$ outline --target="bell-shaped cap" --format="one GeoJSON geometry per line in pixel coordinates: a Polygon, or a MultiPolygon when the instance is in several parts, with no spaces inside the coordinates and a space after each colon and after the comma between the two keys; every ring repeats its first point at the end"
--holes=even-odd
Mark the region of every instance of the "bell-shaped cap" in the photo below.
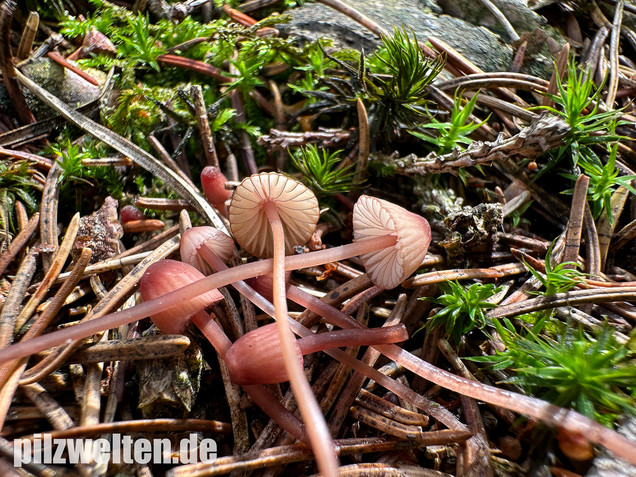
{"type": "MultiPolygon", "coordinates": [[[[140,292],[144,301],[150,300],[159,297],[205,277],[202,273],[192,266],[182,262],[167,259],[155,263],[148,267],[140,281],[140,292]]],[[[173,307],[151,316],[152,321],[164,334],[180,334],[184,333],[190,317],[207,306],[223,299],[223,297],[218,290],[214,289],[190,300],[184,301],[173,307]]]]}
{"type": "Polygon", "coordinates": [[[360,257],[370,278],[376,286],[386,289],[390,289],[399,285],[420,266],[427,252],[431,239],[431,233],[429,223],[424,218],[387,201],[369,196],[362,195],[355,204],[353,214],[353,221],[354,237],[356,241],[368,240],[387,235],[394,235],[397,239],[396,244],[392,247],[364,254],[360,257]]]}
{"type": "Polygon", "coordinates": [[[286,254],[291,254],[295,246],[302,246],[308,241],[315,229],[319,216],[318,202],[312,191],[302,184],[279,173],[264,173],[253,175],[243,180],[234,193],[229,208],[230,229],[235,239],[246,251],[255,256],[265,258],[273,256],[273,237],[264,206],[268,203],[274,203],[284,228],[286,254]]]}
{"type": "Polygon", "coordinates": [[[180,250],[181,260],[186,263],[193,266],[204,273],[210,273],[214,270],[199,256],[198,250],[204,246],[208,248],[224,262],[228,262],[232,256],[235,250],[235,245],[233,239],[223,232],[218,229],[208,226],[192,227],[182,234],[180,245],[180,250]]]}
{"type": "MultiPolygon", "coordinates": [[[[226,354],[225,361],[231,378],[234,383],[239,385],[260,384],[271,384],[283,382],[288,380],[281,351],[277,325],[272,323],[247,333],[234,342],[226,354]]],[[[297,358],[302,366],[303,358],[300,350],[297,346],[297,358]]]]}

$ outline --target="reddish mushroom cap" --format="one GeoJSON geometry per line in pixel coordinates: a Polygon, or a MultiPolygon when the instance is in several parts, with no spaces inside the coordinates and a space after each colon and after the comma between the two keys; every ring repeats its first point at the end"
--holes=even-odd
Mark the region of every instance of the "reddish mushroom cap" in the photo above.
{"type": "Polygon", "coordinates": [[[200,176],[203,190],[208,202],[217,208],[223,215],[227,216],[227,209],[225,205],[225,201],[229,200],[232,195],[231,191],[225,189],[226,178],[218,167],[212,166],[207,166],[202,171],[200,176]]]}
{"type": "Polygon", "coordinates": [[[127,205],[121,208],[120,215],[120,220],[122,224],[132,221],[138,220],[142,220],[146,219],[142,211],[133,205],[127,205]]]}
{"type": "Polygon", "coordinates": [[[370,278],[376,286],[386,289],[394,288],[401,283],[419,267],[427,252],[431,239],[431,233],[429,223],[424,218],[387,201],[364,195],[359,198],[354,207],[353,218],[354,237],[356,241],[371,239],[391,234],[397,237],[396,246],[365,254],[360,257],[370,278]]]}
{"type": "Polygon", "coordinates": [[[244,179],[234,192],[229,209],[230,227],[236,241],[249,253],[258,257],[271,257],[273,253],[273,237],[264,207],[266,203],[270,202],[275,204],[284,228],[286,254],[291,254],[295,245],[304,245],[312,235],[319,217],[319,207],[315,194],[302,184],[281,174],[275,173],[255,174],[244,179]]]}
{"type": "MultiPolygon", "coordinates": [[[[271,384],[283,382],[288,380],[281,351],[277,325],[273,323],[256,329],[240,337],[230,348],[224,357],[231,378],[234,383],[239,385],[258,384],[271,384]]],[[[303,364],[303,357],[298,347],[296,347],[298,361],[303,364]]]]}
{"type": "Polygon", "coordinates": [[[208,226],[192,227],[182,234],[180,245],[180,252],[182,261],[191,265],[204,273],[212,273],[211,267],[204,260],[199,257],[198,250],[203,246],[207,247],[211,250],[224,262],[228,262],[235,250],[235,245],[233,239],[218,229],[208,226]]]}
{"type": "MultiPolygon", "coordinates": [[[[187,284],[204,278],[203,274],[191,265],[173,260],[166,259],[149,266],[140,281],[140,290],[143,300],[147,301],[162,296],[187,284]]],[[[164,334],[183,334],[185,330],[190,317],[207,306],[223,299],[223,297],[218,290],[214,289],[206,293],[189,300],[181,302],[177,306],[151,316],[152,321],[164,334]]]]}

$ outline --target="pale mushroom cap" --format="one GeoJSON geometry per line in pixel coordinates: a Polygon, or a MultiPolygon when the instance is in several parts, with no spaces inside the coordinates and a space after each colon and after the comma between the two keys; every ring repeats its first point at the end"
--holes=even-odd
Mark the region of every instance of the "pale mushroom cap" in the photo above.
{"type": "Polygon", "coordinates": [[[376,286],[386,289],[390,289],[399,285],[419,267],[425,256],[431,241],[431,233],[429,224],[424,218],[387,201],[364,195],[355,204],[353,214],[353,222],[354,236],[356,241],[376,238],[387,235],[394,235],[397,239],[396,246],[365,254],[360,257],[370,278],[376,286]]]}
{"type": "MultiPolygon", "coordinates": [[[[140,282],[140,292],[144,301],[150,300],[159,297],[182,287],[187,284],[204,278],[203,274],[192,266],[185,263],[166,259],[151,265],[144,274],[140,282]]],[[[214,289],[206,293],[182,302],[177,306],[151,316],[152,321],[164,334],[183,334],[185,330],[190,317],[207,306],[223,299],[223,297],[218,290],[214,289]]]]}
{"type": "Polygon", "coordinates": [[[235,245],[233,239],[223,232],[218,229],[208,226],[192,227],[182,234],[180,245],[180,253],[182,261],[193,266],[204,273],[211,273],[212,269],[203,259],[199,257],[198,251],[202,246],[206,246],[220,258],[224,262],[228,262],[235,250],[235,245]]]}
{"type": "Polygon", "coordinates": [[[255,256],[264,258],[273,256],[273,239],[268,219],[263,207],[268,202],[275,203],[284,228],[286,254],[291,254],[295,246],[302,246],[308,241],[315,229],[319,216],[318,202],[314,194],[304,185],[281,174],[275,173],[264,173],[251,176],[243,180],[234,193],[229,208],[230,228],[235,239],[246,251],[255,256]]]}

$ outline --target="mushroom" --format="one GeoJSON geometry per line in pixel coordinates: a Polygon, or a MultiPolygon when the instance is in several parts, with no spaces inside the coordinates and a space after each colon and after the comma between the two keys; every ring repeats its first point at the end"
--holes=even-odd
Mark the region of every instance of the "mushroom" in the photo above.
{"type": "Polygon", "coordinates": [[[298,360],[300,351],[287,320],[288,315],[285,291],[285,252],[291,253],[295,245],[304,245],[311,237],[319,217],[318,201],[312,192],[302,184],[278,173],[266,173],[253,175],[243,180],[234,192],[229,208],[230,229],[236,241],[248,252],[259,257],[273,257],[273,299],[281,353],[285,370],[304,421],[314,423],[307,429],[319,469],[325,475],[338,475],[338,463],[329,430],[303,369],[302,358],[298,360]]]}
{"type": "MultiPolygon", "coordinates": [[[[636,465],[636,444],[625,437],[574,411],[567,410],[538,399],[503,390],[451,374],[432,365],[396,346],[384,345],[377,348],[387,356],[422,377],[443,387],[470,397],[503,407],[573,432],[582,432],[590,441],[604,446],[616,455],[636,465]]],[[[0,350],[0,363],[19,358],[62,344],[69,340],[82,338],[101,331],[134,321],[171,307],[178,307],[184,302],[215,288],[272,271],[272,260],[263,260],[222,271],[183,287],[168,294],[122,311],[110,314],[94,320],[22,342],[0,350]]],[[[396,245],[399,240],[394,230],[376,239],[360,240],[356,243],[286,258],[285,265],[286,270],[315,266],[364,254],[396,245]]],[[[423,225],[420,233],[422,244],[428,244],[431,237],[427,237],[428,227],[423,225]]],[[[356,361],[334,350],[327,353],[340,356],[353,366],[357,366],[356,361]]],[[[389,215],[395,212],[389,210],[380,203],[370,208],[389,215]]],[[[340,310],[327,306],[323,311],[314,310],[326,317],[340,310]]],[[[343,314],[343,324],[351,320],[348,327],[359,327],[358,323],[343,314]]],[[[415,214],[402,210],[402,214],[414,221],[415,214]]],[[[417,268],[418,264],[411,263],[409,268],[417,268]]],[[[298,333],[305,333],[302,328],[298,328],[298,333]]],[[[379,373],[377,382],[384,378],[379,373]]],[[[406,267],[400,274],[405,277],[406,267]]],[[[385,380],[387,388],[391,384],[385,380]]],[[[394,226],[398,223],[393,219],[394,226]]]]}
{"type": "MultiPolygon", "coordinates": [[[[171,334],[184,334],[189,320],[201,331],[214,347],[221,358],[226,359],[226,355],[232,344],[222,329],[203,308],[224,298],[218,291],[214,289],[187,302],[183,307],[173,308],[151,315],[152,322],[164,333],[171,334]]],[[[140,291],[144,300],[148,300],[162,296],[188,282],[196,281],[203,277],[201,272],[187,263],[166,259],[151,265],[144,274],[140,283],[140,291]]],[[[306,434],[300,421],[277,401],[275,397],[265,388],[255,383],[244,383],[244,388],[259,407],[284,429],[293,436],[304,442],[308,442],[306,434]]],[[[218,232],[230,240],[225,234],[218,232]]]]}
{"type": "MultiPolygon", "coordinates": [[[[205,311],[205,307],[223,299],[222,295],[216,288],[187,302],[177,309],[171,308],[151,315],[152,322],[165,334],[184,334],[190,319],[202,331],[220,355],[224,356],[232,344],[223,331],[205,311]]],[[[160,297],[180,287],[185,283],[192,282],[203,278],[203,274],[194,267],[185,263],[173,260],[166,259],[150,265],[144,274],[140,282],[140,292],[144,301],[160,297]]]]}
{"type": "Polygon", "coordinates": [[[226,178],[218,167],[212,166],[207,166],[202,171],[200,177],[203,190],[208,202],[214,206],[226,219],[228,215],[228,210],[225,202],[230,199],[232,195],[231,191],[225,189],[226,178]]]}
{"type": "MultiPolygon", "coordinates": [[[[287,381],[287,376],[282,358],[276,325],[272,323],[258,328],[245,334],[232,344],[225,357],[232,381],[237,384],[273,384],[287,381]]],[[[323,350],[349,346],[360,346],[395,343],[407,340],[408,334],[403,324],[388,327],[360,330],[354,329],[331,331],[311,335],[297,340],[299,351],[298,359],[302,364],[302,356],[323,350]]]]}
{"type": "Polygon", "coordinates": [[[120,221],[122,226],[123,232],[129,234],[145,232],[150,232],[163,229],[165,225],[163,221],[155,219],[147,219],[142,212],[142,211],[133,205],[125,205],[120,212],[120,221]]]}
{"type": "Polygon", "coordinates": [[[395,246],[385,248],[360,255],[366,271],[373,283],[380,288],[391,289],[399,285],[419,267],[425,256],[431,241],[431,233],[429,224],[423,217],[406,211],[401,207],[384,200],[368,196],[362,195],[354,205],[353,218],[354,237],[356,241],[374,240],[391,234],[397,238],[395,246]]]}

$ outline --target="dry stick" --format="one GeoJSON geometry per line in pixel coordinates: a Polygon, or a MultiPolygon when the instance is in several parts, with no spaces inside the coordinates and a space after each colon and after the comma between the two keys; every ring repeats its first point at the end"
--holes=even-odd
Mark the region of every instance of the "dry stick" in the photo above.
{"type": "MultiPolygon", "coordinates": [[[[200,477],[227,474],[236,471],[254,472],[265,468],[309,460],[313,457],[310,449],[300,443],[286,446],[275,447],[257,451],[253,451],[243,454],[217,458],[213,463],[199,463],[180,466],[171,470],[171,477],[200,477]]],[[[381,438],[357,438],[355,439],[341,439],[336,441],[340,455],[357,455],[363,453],[370,453],[403,450],[413,447],[412,442],[381,438]]],[[[429,445],[438,444],[450,444],[464,437],[465,433],[439,431],[430,433],[432,438],[434,433],[438,439],[429,441],[429,445]]]]}
{"type": "Polygon", "coordinates": [[[488,9],[501,25],[509,36],[511,41],[515,42],[521,39],[516,32],[513,27],[505,16],[491,1],[487,0],[480,0],[483,5],[488,9]]]}
{"type": "Polygon", "coordinates": [[[152,134],[151,134],[146,137],[147,140],[159,155],[161,159],[171,170],[177,174],[187,183],[193,188],[196,187],[192,181],[179,167],[158,139],[152,134]]]}
{"type": "Polygon", "coordinates": [[[610,209],[615,220],[610,220],[608,213],[604,209],[598,221],[598,228],[599,246],[601,262],[601,271],[604,271],[606,263],[609,247],[617,222],[616,218],[621,213],[630,194],[629,190],[622,186],[620,186],[612,195],[610,201],[610,209]]]}
{"type": "Polygon", "coordinates": [[[110,340],[104,343],[98,343],[84,349],[80,349],[70,357],[67,363],[94,363],[114,361],[127,361],[155,359],[182,355],[191,344],[190,339],[183,335],[152,335],[129,339],[110,340]]]}
{"type": "Polygon", "coordinates": [[[356,399],[356,403],[361,405],[371,410],[388,418],[404,424],[415,426],[428,426],[430,420],[428,416],[415,412],[406,409],[380,397],[370,392],[365,389],[361,389],[356,399]]]}
{"type": "Polygon", "coordinates": [[[492,319],[506,317],[524,313],[567,305],[575,305],[585,303],[599,303],[619,301],[624,300],[631,301],[636,299],[636,286],[624,287],[615,286],[611,288],[602,288],[578,290],[530,299],[523,302],[499,307],[487,313],[487,317],[492,319]]]}
{"type": "Polygon", "coordinates": [[[501,272],[492,268],[486,268],[484,269],[453,269],[429,272],[424,274],[420,274],[406,280],[402,285],[405,288],[416,288],[421,286],[455,280],[476,279],[496,279],[501,278],[505,275],[501,272]]]}
{"type": "Polygon", "coordinates": [[[37,12],[31,11],[24,28],[20,41],[16,56],[17,60],[26,60],[30,55],[31,49],[38,29],[39,21],[39,16],[37,12]]]}
{"type": "MultiPolygon", "coordinates": [[[[486,72],[466,75],[461,77],[435,83],[435,87],[443,91],[453,91],[458,88],[465,89],[473,89],[502,87],[513,87],[524,90],[546,92],[550,84],[546,80],[530,75],[518,73],[506,72],[486,72]]],[[[527,103],[521,102],[522,105],[527,103]]]]}
{"type": "Polygon", "coordinates": [[[28,241],[35,231],[39,223],[39,212],[35,212],[26,225],[9,245],[8,249],[4,252],[0,258],[0,275],[1,277],[7,267],[28,241]]]}
{"type": "Polygon", "coordinates": [[[359,132],[359,142],[358,157],[355,170],[354,184],[362,184],[365,178],[370,151],[370,134],[368,117],[366,109],[361,99],[357,98],[357,105],[358,120],[359,132]]]}
{"type": "MultiPolygon", "coordinates": [[[[281,93],[275,81],[271,80],[268,83],[269,88],[272,95],[275,109],[274,110],[274,115],[276,130],[281,131],[286,131],[286,124],[281,93]]],[[[286,151],[280,150],[276,153],[275,165],[275,170],[284,170],[286,154],[286,151]]]]}
{"type": "Polygon", "coordinates": [[[162,163],[142,149],[105,127],[89,119],[85,116],[70,108],[64,103],[22,74],[16,70],[18,79],[38,97],[62,116],[72,123],[131,159],[136,163],[157,176],[193,205],[202,216],[216,227],[227,233],[227,229],[215,210],[205,199],[199,191],[193,189],[178,175],[165,167],[162,163]]]}
{"type": "Polygon", "coordinates": [[[610,252],[615,253],[621,248],[633,242],[636,237],[636,220],[633,220],[624,227],[616,234],[616,239],[614,243],[610,248],[610,252]]]}
{"type": "MultiPolygon", "coordinates": [[[[468,457],[463,463],[464,471],[479,469],[479,475],[486,476],[492,476],[493,472],[490,461],[490,450],[482,417],[475,400],[465,396],[461,396],[462,403],[466,420],[473,434],[465,443],[464,451],[464,455],[468,457]]],[[[448,341],[442,338],[438,342],[438,347],[456,371],[465,378],[476,381],[474,377],[459,358],[457,354],[448,341]]]]}
{"type": "MultiPolygon", "coordinates": [[[[227,423],[221,421],[198,419],[180,419],[160,418],[158,419],[143,419],[110,423],[104,423],[88,426],[78,426],[58,431],[51,431],[51,438],[69,439],[76,438],[84,438],[98,436],[102,434],[113,433],[127,433],[138,432],[142,433],[157,432],[178,432],[182,431],[201,432],[209,432],[223,434],[227,434],[231,432],[231,426],[227,423]]],[[[32,436],[23,436],[22,439],[26,439],[33,440],[37,434],[32,436]]]]}
{"type": "Polygon", "coordinates": [[[584,81],[587,81],[588,77],[594,77],[598,63],[598,59],[601,53],[610,30],[604,26],[599,29],[595,35],[592,43],[584,62],[585,68],[584,81]]]}
{"type": "Polygon", "coordinates": [[[512,72],[519,72],[522,66],[524,61],[528,43],[527,41],[523,41],[516,50],[511,63],[509,70],[512,72]]]}
{"type": "Polygon", "coordinates": [[[589,178],[584,175],[580,175],[575,184],[567,229],[566,228],[565,248],[562,258],[561,263],[572,262],[564,267],[574,269],[579,255],[582,228],[586,204],[587,192],[589,182],[589,178]]]}
{"type": "Polygon", "coordinates": [[[343,2],[339,0],[319,0],[319,2],[332,8],[342,13],[363,26],[379,37],[386,36],[390,36],[389,32],[368,17],[343,2]]]}
{"type": "Polygon", "coordinates": [[[595,223],[588,203],[586,201],[585,209],[584,224],[586,235],[586,254],[587,272],[590,276],[591,279],[598,280],[601,272],[601,259],[599,243],[599,238],[595,223]]]}
{"type": "Polygon", "coordinates": [[[83,79],[95,86],[100,86],[99,82],[93,77],[89,74],[72,64],[67,60],[60,54],[54,51],[47,52],[48,59],[49,58],[63,67],[71,71],[79,76],[83,79]]]}
{"type": "MultiPolygon", "coordinates": [[[[437,51],[442,52],[446,55],[448,62],[464,73],[467,74],[482,74],[485,72],[482,70],[473,63],[458,52],[445,42],[435,36],[429,35],[428,39],[429,41],[437,51]]],[[[497,93],[502,95],[511,102],[515,102],[520,104],[524,104],[523,100],[508,90],[504,89],[498,89],[497,93]]]]}
{"type": "MultiPolygon", "coordinates": [[[[242,154],[244,166],[248,175],[258,174],[258,168],[256,164],[254,154],[250,142],[249,136],[245,130],[241,129],[239,132],[239,147],[243,154],[242,154]]],[[[246,122],[246,118],[245,111],[239,90],[235,89],[230,92],[230,95],[232,106],[236,111],[236,120],[240,122],[246,122]]],[[[231,66],[231,71],[234,72],[235,68],[231,66]]]]}
{"type": "Polygon", "coordinates": [[[191,95],[192,95],[195,108],[197,120],[205,157],[207,161],[207,165],[211,166],[220,167],[218,158],[208,119],[208,115],[202,92],[201,86],[197,84],[191,86],[191,95]]]}
{"type": "Polygon", "coordinates": [[[330,433],[315,396],[305,375],[302,364],[295,358],[298,345],[288,323],[287,300],[285,290],[285,240],[283,226],[277,210],[277,206],[272,202],[267,202],[264,207],[272,231],[274,251],[273,266],[273,297],[278,334],[286,372],[304,422],[308,424],[307,429],[312,448],[316,455],[316,459],[320,472],[327,476],[337,476],[339,464],[335,454],[330,433]]]}
{"type": "Polygon", "coordinates": [[[607,108],[613,108],[619,82],[619,47],[621,27],[624,5],[624,0],[617,0],[610,39],[610,51],[609,56],[610,73],[608,83],[608,89],[605,101],[607,108]]]}
{"type": "Polygon", "coordinates": [[[76,213],[72,218],[67,228],[66,235],[40,285],[36,291],[31,297],[16,319],[15,330],[17,331],[30,319],[32,314],[48,292],[60,273],[74,245],[75,240],[80,224],[80,214],[76,213]]]}
{"type": "Polygon", "coordinates": [[[53,253],[57,248],[58,244],[57,231],[57,215],[60,186],[59,178],[61,177],[62,171],[60,164],[56,161],[51,168],[47,176],[46,184],[42,193],[42,198],[40,206],[40,238],[41,246],[43,250],[41,256],[45,273],[50,267],[53,253]]]}
{"type": "Polygon", "coordinates": [[[19,313],[21,304],[26,294],[27,289],[36,269],[36,252],[32,248],[24,257],[13,280],[8,294],[5,299],[2,309],[0,311],[0,347],[6,347],[12,341],[15,327],[15,320],[19,313]]]}
{"type": "Polygon", "coordinates": [[[73,427],[74,423],[72,419],[60,404],[57,403],[41,385],[36,383],[21,387],[30,400],[32,401],[53,427],[56,430],[64,430],[73,427]]]}

